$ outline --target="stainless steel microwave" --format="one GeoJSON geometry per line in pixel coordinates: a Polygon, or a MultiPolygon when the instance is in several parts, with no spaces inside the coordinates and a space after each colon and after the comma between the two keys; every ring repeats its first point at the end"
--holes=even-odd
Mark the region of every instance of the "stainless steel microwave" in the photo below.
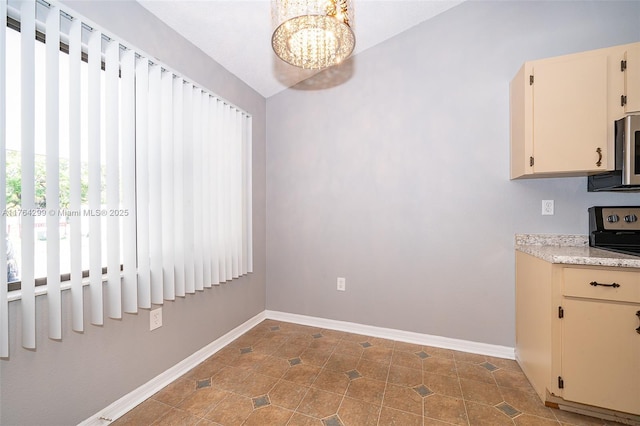
{"type": "Polygon", "coordinates": [[[592,192],[597,191],[640,191],[640,115],[628,115],[621,119],[615,122],[615,166],[614,170],[600,174],[594,175],[588,177],[588,191],[592,192]]]}

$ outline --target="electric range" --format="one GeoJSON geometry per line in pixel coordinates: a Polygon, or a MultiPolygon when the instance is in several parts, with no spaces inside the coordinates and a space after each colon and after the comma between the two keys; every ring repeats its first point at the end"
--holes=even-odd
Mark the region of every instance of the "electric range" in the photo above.
{"type": "Polygon", "coordinates": [[[640,206],[596,206],[588,209],[589,213],[589,245],[596,248],[637,256],[640,256],[640,206]]]}

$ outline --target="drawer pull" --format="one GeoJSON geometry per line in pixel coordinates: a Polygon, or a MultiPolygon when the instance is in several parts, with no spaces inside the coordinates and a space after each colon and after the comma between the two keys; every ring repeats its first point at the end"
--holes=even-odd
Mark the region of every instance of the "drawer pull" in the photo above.
{"type": "MultiPolygon", "coordinates": [[[[636,312],[636,316],[638,316],[639,321],[640,319],[640,310],[636,312]]],[[[636,327],[636,331],[639,335],[640,333],[640,325],[637,329],[636,327]]]]}
{"type": "Polygon", "coordinates": [[[604,284],[596,282],[597,281],[593,281],[589,283],[591,284],[590,285],[595,287],[599,286],[616,288],[620,287],[620,284],[613,282],[615,283],[609,284],[604,284]]]}

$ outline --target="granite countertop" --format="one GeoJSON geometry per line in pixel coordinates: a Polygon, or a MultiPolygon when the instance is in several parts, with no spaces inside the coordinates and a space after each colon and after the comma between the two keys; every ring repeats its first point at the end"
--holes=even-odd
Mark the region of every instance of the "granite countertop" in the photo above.
{"type": "Polygon", "coordinates": [[[535,234],[515,234],[515,249],[552,263],[579,265],[640,268],[640,257],[622,254],[594,248],[588,245],[588,237],[580,235],[557,235],[535,234]]]}

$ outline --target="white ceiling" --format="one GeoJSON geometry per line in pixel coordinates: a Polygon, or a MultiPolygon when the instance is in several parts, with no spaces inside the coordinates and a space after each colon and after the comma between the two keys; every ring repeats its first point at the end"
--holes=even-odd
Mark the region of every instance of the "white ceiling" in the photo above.
{"type": "MultiPolygon", "coordinates": [[[[138,0],[140,4],[239,78],[265,97],[273,95],[313,75],[314,71],[298,69],[279,60],[271,50],[271,0],[138,0]]],[[[354,54],[361,52],[442,12],[465,0],[354,0],[356,45],[354,54]]]]}

